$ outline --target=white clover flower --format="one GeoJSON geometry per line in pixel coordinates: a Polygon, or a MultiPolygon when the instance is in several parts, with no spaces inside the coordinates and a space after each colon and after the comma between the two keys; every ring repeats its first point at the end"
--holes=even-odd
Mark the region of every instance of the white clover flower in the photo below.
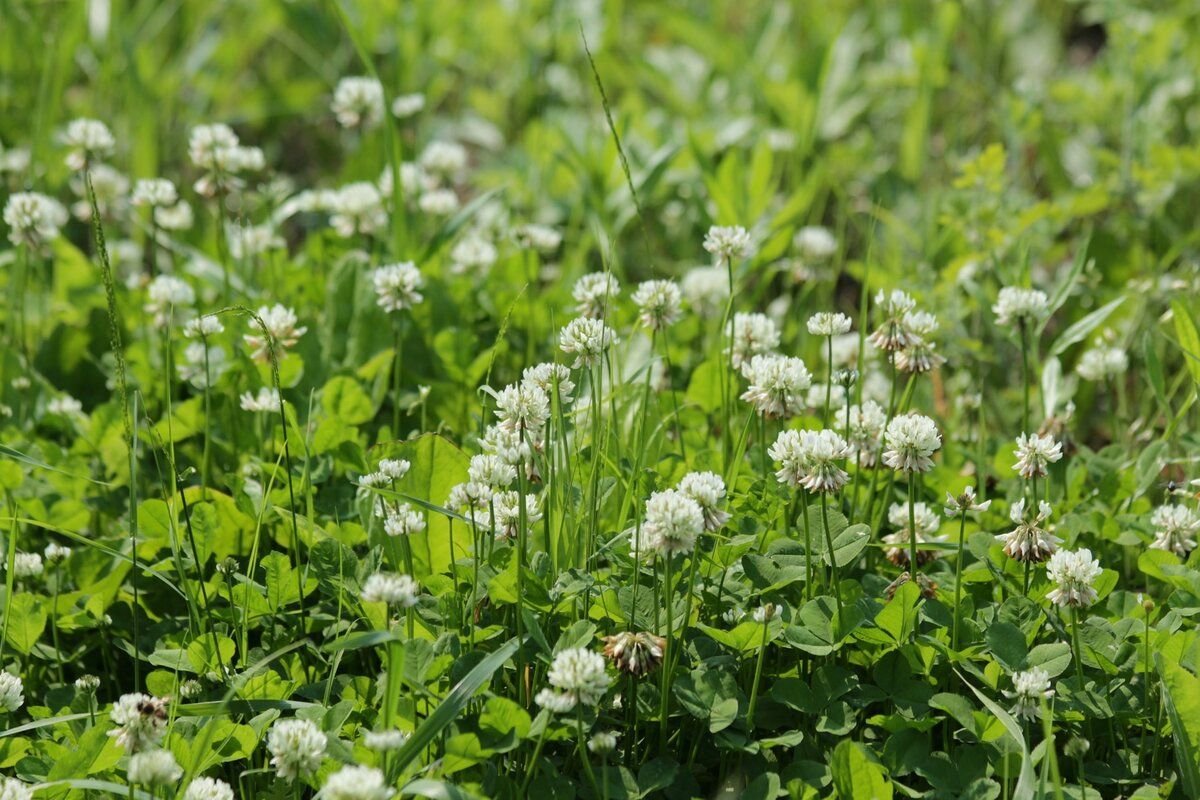
{"type": "Polygon", "coordinates": [[[36,192],[18,192],[11,195],[5,205],[3,216],[4,222],[9,228],[9,241],[16,246],[25,246],[40,253],[48,244],[59,236],[61,227],[67,223],[68,217],[66,210],[57,200],[36,192]]]}
{"type": "Polygon", "coordinates": [[[730,262],[748,257],[752,251],[752,244],[750,236],[746,229],[740,226],[711,226],[708,231],[703,242],[704,249],[719,259],[726,262],[730,262]]]}
{"type": "Polygon", "coordinates": [[[741,370],[750,385],[740,398],[751,405],[759,415],[773,419],[792,416],[802,413],[805,408],[805,398],[803,394],[811,385],[811,376],[802,359],[773,354],[753,355],[748,363],[743,363],[741,370]]]}
{"type": "Polygon", "coordinates": [[[424,299],[420,291],[424,285],[424,278],[413,262],[401,262],[376,268],[371,274],[379,306],[386,312],[395,312],[412,308],[424,299]]]}
{"type": "Polygon", "coordinates": [[[9,713],[15,712],[24,704],[23,683],[22,678],[0,669],[0,707],[9,713]]]}
{"type": "Polygon", "coordinates": [[[548,683],[578,703],[590,706],[594,706],[598,704],[611,683],[610,679],[606,672],[604,657],[586,648],[580,647],[563,650],[555,655],[547,675],[548,683]]]}
{"type": "Polygon", "coordinates": [[[908,373],[926,373],[943,363],[945,359],[936,352],[936,344],[932,338],[939,326],[937,318],[925,311],[911,311],[904,314],[902,325],[907,334],[908,341],[905,347],[896,354],[896,366],[900,371],[908,373]]]}
{"type": "Polygon", "coordinates": [[[411,467],[411,463],[404,459],[381,459],[378,465],[379,472],[389,480],[398,480],[402,478],[407,474],[411,467]]]}
{"type": "Polygon", "coordinates": [[[476,233],[472,233],[459,240],[450,251],[451,267],[451,272],[458,275],[470,273],[479,274],[485,274],[496,262],[498,255],[496,247],[487,239],[476,233]]]}
{"type": "Polygon", "coordinates": [[[419,157],[419,163],[422,168],[431,174],[448,179],[453,179],[465,171],[468,159],[465,148],[456,142],[436,140],[428,144],[419,157]]]}
{"type": "Polygon", "coordinates": [[[611,731],[603,731],[594,733],[587,742],[587,747],[589,751],[597,754],[604,755],[611,753],[616,749],[617,745],[618,733],[611,731]]]}
{"type": "Polygon", "coordinates": [[[97,676],[90,674],[86,674],[75,680],[74,684],[77,691],[87,694],[94,694],[99,687],[100,680],[97,676]]]}
{"type": "Polygon", "coordinates": [[[203,686],[198,680],[192,679],[188,679],[179,684],[179,695],[185,699],[190,699],[200,696],[203,692],[203,686]]]}
{"type": "Polygon", "coordinates": [[[404,608],[410,608],[418,604],[419,596],[419,587],[416,581],[409,575],[385,573],[374,573],[367,578],[362,588],[361,597],[364,602],[379,602],[404,608]]]}
{"type": "Polygon", "coordinates": [[[883,351],[898,351],[904,349],[914,340],[907,326],[911,319],[908,315],[916,305],[914,299],[904,291],[897,289],[888,294],[880,290],[875,299],[875,306],[881,322],[868,338],[872,345],[883,351]]]}
{"type": "Polygon", "coordinates": [[[30,786],[15,778],[0,777],[0,800],[33,800],[33,787],[30,786]]]}
{"type": "Polygon", "coordinates": [[[1092,584],[1103,573],[1098,561],[1093,559],[1091,551],[1086,548],[1075,551],[1058,550],[1052,555],[1047,563],[1047,575],[1057,586],[1046,597],[1057,605],[1078,608],[1089,606],[1096,601],[1098,595],[1092,584]]]}
{"type": "Polygon", "coordinates": [[[369,749],[379,752],[395,751],[401,748],[408,741],[408,734],[397,729],[388,729],[377,731],[367,731],[363,737],[363,744],[369,749]]]}
{"type": "Polygon", "coordinates": [[[1005,554],[1012,559],[1025,563],[1031,562],[1041,563],[1055,553],[1062,540],[1051,534],[1043,524],[1052,514],[1052,507],[1045,501],[1040,501],[1037,514],[1031,517],[1026,515],[1026,501],[1022,498],[1013,503],[1010,509],[1010,519],[1017,527],[1012,531],[995,537],[1002,544],[1005,554]]]}
{"type": "Polygon", "coordinates": [[[209,347],[204,342],[192,342],[185,347],[183,361],[176,366],[181,379],[198,389],[202,390],[214,384],[228,368],[228,360],[224,349],[218,346],[209,347]]]}
{"type": "Polygon", "coordinates": [[[1054,695],[1049,674],[1037,666],[1029,670],[1013,674],[1013,690],[1004,692],[1005,696],[1016,701],[1010,712],[1018,716],[1033,720],[1039,718],[1042,701],[1050,698],[1054,695]]]}
{"type": "Polygon", "coordinates": [[[1196,536],[1200,528],[1200,517],[1191,509],[1182,505],[1165,505],[1155,509],[1150,519],[1156,530],[1156,537],[1149,547],[1172,552],[1184,559],[1197,545],[1196,536]]]}
{"type": "Polygon", "coordinates": [[[182,800],[234,800],[234,793],[232,787],[227,783],[221,780],[207,777],[201,777],[193,780],[189,785],[182,800]]]}
{"type": "Polygon", "coordinates": [[[729,338],[732,349],[732,363],[734,368],[740,370],[743,364],[751,360],[753,356],[767,353],[773,350],[779,345],[780,335],[776,324],[766,315],[759,313],[736,313],[730,323],[726,333],[729,338]]]}
{"type": "Polygon", "coordinates": [[[317,795],[320,800],[387,800],[395,794],[395,790],[389,787],[383,772],[376,768],[357,765],[347,765],[330,775],[317,795]]]}
{"type": "Polygon", "coordinates": [[[313,722],[303,719],[292,718],[275,721],[267,737],[267,748],[271,755],[271,764],[275,767],[278,777],[290,782],[298,778],[305,778],[315,773],[319,768],[324,757],[327,744],[327,737],[313,722]]]}
{"type": "Polygon", "coordinates": [[[383,117],[384,107],[383,88],[379,81],[372,78],[360,76],[353,76],[340,79],[333,94],[331,108],[339,124],[346,128],[371,128],[377,126],[383,117]]]}
{"type": "MultiPolygon", "coordinates": [[[[882,439],[885,426],[887,422],[886,413],[880,404],[867,398],[861,405],[850,406],[850,420],[848,444],[861,467],[873,467],[876,463],[882,448],[882,439]]],[[[846,415],[844,408],[837,412],[834,419],[845,419],[846,415]]]]}
{"type": "Polygon", "coordinates": [[[632,296],[632,300],[639,310],[639,319],[643,325],[655,331],[663,330],[678,321],[682,314],[682,294],[678,284],[669,280],[652,280],[640,283],[632,296]]]}
{"type": "Polygon", "coordinates": [[[402,503],[393,510],[386,518],[384,524],[385,533],[390,537],[414,535],[426,530],[426,523],[423,515],[415,510],[408,503],[402,503]]]}
{"type": "Polygon", "coordinates": [[[562,234],[548,226],[533,224],[527,224],[515,228],[512,233],[512,238],[517,245],[524,249],[533,249],[544,255],[552,253],[558,249],[562,241],[562,234]]]}
{"type": "Polygon", "coordinates": [[[46,545],[43,553],[46,563],[53,565],[57,565],[69,559],[72,553],[72,549],[68,547],[52,542],[46,545]]]}
{"type": "Polygon", "coordinates": [[[982,501],[977,500],[976,491],[973,485],[967,485],[962,493],[955,497],[947,490],[944,512],[948,518],[954,518],[961,514],[986,511],[991,505],[992,500],[982,501]]]}
{"type": "Polygon", "coordinates": [[[842,313],[828,312],[818,312],[810,317],[807,323],[807,329],[810,334],[820,336],[831,336],[847,334],[851,329],[852,323],[849,317],[842,313]]]}
{"type": "Polygon", "coordinates": [[[1128,369],[1128,357],[1125,351],[1119,347],[1099,346],[1084,351],[1075,369],[1081,377],[1088,381],[1099,382],[1121,375],[1128,369]]]}
{"type": "Polygon", "coordinates": [[[111,154],[115,147],[116,142],[110,130],[104,123],[93,119],[79,118],[71,121],[60,135],[60,142],[70,149],[65,161],[69,169],[77,171],[81,170],[97,159],[103,158],[111,154]]]}
{"type": "Polygon", "coordinates": [[[1048,313],[1049,307],[1047,295],[1039,290],[1016,287],[1005,287],[1000,290],[997,301],[992,308],[997,324],[1008,325],[1015,323],[1030,323],[1038,321],[1048,313]]]}
{"type": "Polygon", "coordinates": [[[756,607],[750,615],[752,620],[757,623],[762,624],[768,623],[778,615],[781,609],[775,603],[769,603],[756,607]]]}
{"type": "Polygon", "coordinates": [[[425,96],[421,93],[409,93],[396,96],[393,100],[391,106],[391,111],[394,116],[399,119],[406,119],[414,116],[424,109],[426,102],[425,96]]]}
{"type": "Polygon", "coordinates": [[[472,457],[469,463],[468,476],[470,481],[493,489],[497,489],[506,487],[516,480],[516,471],[513,465],[496,455],[486,454],[480,454],[472,457]]]}
{"type": "Polygon", "coordinates": [[[6,173],[15,175],[27,171],[31,161],[31,151],[27,148],[4,148],[0,143],[0,174],[6,173]]]}
{"type": "Polygon", "coordinates": [[[457,194],[453,190],[444,188],[438,188],[423,192],[418,201],[418,207],[423,213],[433,216],[448,216],[458,210],[460,206],[457,194]]]}
{"type": "Polygon", "coordinates": [[[255,395],[248,391],[241,394],[239,398],[240,409],[255,413],[273,413],[278,411],[280,406],[280,397],[278,392],[271,387],[261,387],[255,395]]]}
{"type": "Polygon", "coordinates": [[[718,266],[701,266],[689,270],[684,276],[681,283],[681,291],[688,305],[703,317],[712,317],[721,313],[729,296],[728,276],[725,269],[718,266]]]}
{"type": "Polygon", "coordinates": [[[239,139],[230,127],[221,123],[194,126],[190,131],[188,150],[190,159],[195,166],[207,171],[217,171],[222,169],[227,162],[228,153],[239,146],[239,139]]]}
{"type": "Polygon", "coordinates": [[[230,225],[226,227],[226,236],[232,257],[239,260],[250,258],[269,251],[282,249],[286,247],[286,243],[271,224],[262,225],[230,225]]]}
{"type": "Polygon", "coordinates": [[[550,400],[545,391],[534,384],[523,382],[519,384],[512,384],[495,394],[496,406],[495,413],[503,430],[519,434],[532,432],[535,436],[542,430],[550,416],[550,400]]]}
{"type": "Polygon", "coordinates": [[[194,216],[190,204],[185,200],[181,200],[171,207],[154,208],[154,219],[159,228],[169,231],[187,231],[194,225],[194,216]]]}
{"type": "Polygon", "coordinates": [[[886,448],[882,456],[883,463],[895,470],[907,472],[928,472],[934,463],[930,457],[942,444],[941,437],[933,420],[925,416],[917,414],[910,414],[893,418],[887,427],[884,438],[886,448]]]}
{"type": "Polygon", "coordinates": [[[639,676],[652,672],[660,666],[664,655],[666,644],[666,639],[647,632],[638,632],[627,631],[604,637],[605,645],[603,651],[604,656],[620,671],[630,675],[639,676]]]}
{"type": "Polygon", "coordinates": [[[567,713],[573,710],[577,704],[577,700],[574,695],[563,692],[558,692],[549,688],[542,688],[534,698],[537,705],[553,714],[560,714],[567,713]]]}
{"type": "Polygon", "coordinates": [[[819,431],[799,431],[806,473],[801,480],[801,486],[813,492],[832,492],[840,490],[848,481],[849,475],[840,468],[839,462],[849,456],[850,450],[842,436],[833,430],[826,429],[819,431]]]}
{"type": "Polygon", "coordinates": [[[152,280],[147,289],[147,302],[144,306],[144,311],[153,316],[156,327],[163,327],[169,324],[176,309],[187,309],[195,303],[195,293],[191,286],[181,279],[171,275],[159,275],[152,280]]]}
{"type": "Polygon", "coordinates": [[[601,320],[587,317],[579,317],[568,323],[560,332],[559,338],[560,348],[564,353],[576,355],[572,367],[576,369],[594,365],[609,347],[618,341],[616,333],[601,320]]]}
{"type": "Polygon", "coordinates": [[[183,771],[176,761],[174,756],[169,750],[155,749],[136,753],[130,757],[127,768],[127,780],[132,785],[157,786],[166,786],[176,782],[183,776],[183,771]]]}
{"type": "Polygon", "coordinates": [[[719,508],[726,495],[726,488],[722,477],[710,471],[687,473],[679,482],[677,490],[697,503],[703,512],[704,530],[711,532],[720,529],[729,519],[730,514],[719,508]]]}
{"type": "Polygon", "coordinates": [[[251,320],[256,332],[244,335],[243,340],[252,350],[251,357],[257,361],[266,361],[270,359],[271,344],[270,339],[274,340],[276,357],[281,358],[286,354],[286,350],[295,345],[301,336],[307,331],[307,327],[297,325],[298,319],[293,310],[280,304],[272,306],[261,306],[257,311],[257,319],[251,320]],[[262,326],[258,324],[261,319],[262,326]],[[266,329],[264,334],[262,327],[266,329]]]}
{"type": "Polygon", "coordinates": [[[168,716],[167,711],[168,700],[139,693],[123,694],[114,705],[110,713],[110,720],[118,726],[108,731],[108,736],[114,738],[130,755],[157,746],[165,734],[168,716]]]}
{"type": "Polygon", "coordinates": [[[837,251],[837,240],[829,229],[822,226],[806,226],[797,231],[793,239],[793,244],[800,254],[806,261],[815,262],[825,261],[832,257],[837,251]]]}
{"type": "Polygon", "coordinates": [[[162,178],[152,178],[148,179],[140,179],[135,183],[130,202],[137,207],[165,208],[174,205],[178,200],[178,195],[176,187],[170,180],[162,178]]]}
{"type": "Polygon", "coordinates": [[[385,228],[387,224],[387,215],[383,205],[382,195],[376,186],[367,182],[354,182],[338,188],[329,198],[330,224],[341,238],[350,238],[358,234],[371,235],[385,228]]]}
{"type": "Polygon", "coordinates": [[[525,368],[522,373],[522,383],[533,385],[540,389],[549,397],[553,398],[556,385],[560,403],[567,404],[571,402],[575,384],[570,380],[571,372],[568,366],[547,362],[525,368]]]}
{"type": "MultiPolygon", "coordinates": [[[[883,537],[883,543],[890,545],[885,554],[890,562],[899,566],[909,566],[911,552],[912,530],[909,524],[909,509],[906,503],[893,503],[888,509],[888,522],[898,530],[883,537]]],[[[912,509],[916,530],[916,539],[918,544],[933,544],[945,542],[945,538],[937,535],[941,525],[941,520],[935,511],[923,502],[915,502],[912,509]]],[[[919,565],[930,562],[937,557],[937,550],[919,548],[917,556],[919,565]]]]}
{"type": "Polygon", "coordinates": [[[654,492],[646,502],[641,534],[648,548],[668,556],[678,553],[690,553],[694,548],[696,539],[705,527],[704,513],[699,503],[686,493],[673,489],[654,492]]]}
{"type": "MultiPolygon", "coordinates": [[[[513,490],[496,492],[492,497],[488,511],[480,523],[490,526],[496,539],[515,539],[519,533],[521,508],[521,494],[513,490]]],[[[527,494],[524,497],[524,508],[527,526],[531,526],[543,518],[537,495],[527,494]]]]}
{"type": "Polygon", "coordinates": [[[580,277],[573,287],[572,295],[577,304],[576,309],[577,313],[584,317],[593,318],[603,317],[608,309],[612,308],[619,294],[620,288],[617,279],[610,273],[587,273],[580,277]]]}
{"type": "Polygon", "coordinates": [[[1062,445],[1054,440],[1052,436],[1048,435],[1042,436],[1035,433],[1018,435],[1015,453],[1018,459],[1014,467],[1023,478],[1043,477],[1047,475],[1047,465],[1059,461],[1062,457],[1062,445]]]}
{"type": "Polygon", "coordinates": [[[202,315],[191,319],[186,322],[183,328],[183,332],[186,338],[206,337],[219,334],[224,331],[224,327],[218,317],[211,315],[202,315]]]}
{"type": "Polygon", "coordinates": [[[13,574],[15,579],[30,579],[40,577],[44,571],[42,556],[37,553],[26,553],[18,552],[13,555],[13,574]]]}
{"type": "Polygon", "coordinates": [[[68,394],[53,398],[49,401],[46,409],[48,414],[66,417],[73,417],[82,415],[83,411],[81,402],[68,394]]]}

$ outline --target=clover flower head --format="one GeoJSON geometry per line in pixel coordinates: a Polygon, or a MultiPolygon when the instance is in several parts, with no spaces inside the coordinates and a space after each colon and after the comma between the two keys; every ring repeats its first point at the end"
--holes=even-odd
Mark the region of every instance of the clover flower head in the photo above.
{"type": "Polygon", "coordinates": [[[1151,521],[1156,530],[1156,537],[1149,547],[1173,552],[1181,558],[1185,558],[1197,545],[1196,536],[1200,529],[1200,516],[1187,506],[1174,504],[1161,506],[1155,509],[1151,516],[1151,521]]]}
{"type": "Polygon", "coordinates": [[[992,308],[997,324],[1008,325],[1015,323],[1025,324],[1038,321],[1049,312],[1048,296],[1040,290],[1017,287],[1005,287],[1000,290],[997,301],[992,308]]]}
{"type": "Polygon", "coordinates": [[[547,675],[548,683],[563,693],[573,697],[576,702],[591,706],[597,705],[610,685],[611,681],[606,671],[604,656],[583,647],[565,649],[556,654],[547,675]]]}
{"type": "Polygon", "coordinates": [[[127,780],[132,785],[157,786],[166,786],[177,782],[184,774],[171,751],[163,749],[154,749],[135,753],[130,757],[127,768],[127,780]]]}
{"type": "Polygon", "coordinates": [[[1103,571],[1089,549],[1084,548],[1076,551],[1057,550],[1050,558],[1047,564],[1047,575],[1057,585],[1046,597],[1056,605],[1077,608],[1085,608],[1095,602],[1098,596],[1093,584],[1103,571]]]}
{"type": "Polygon", "coordinates": [[[364,602],[379,602],[403,608],[410,608],[418,604],[420,590],[417,582],[411,577],[407,575],[377,572],[369,576],[363,585],[361,597],[364,602]]]}
{"type": "Polygon", "coordinates": [[[812,384],[811,376],[802,359],[774,354],[753,355],[748,362],[742,362],[741,371],[750,383],[748,389],[741,395],[741,399],[747,402],[762,416],[772,419],[794,416],[803,412],[805,408],[805,392],[812,384]]]}
{"type": "Polygon", "coordinates": [[[742,259],[748,257],[752,251],[752,243],[749,233],[742,226],[711,226],[707,232],[703,242],[704,249],[722,261],[729,262],[742,259]]]}
{"type": "Polygon", "coordinates": [[[849,317],[839,312],[818,312],[810,317],[807,323],[807,329],[810,334],[818,336],[832,336],[846,334],[851,330],[852,323],[849,317]]]}
{"type": "Polygon", "coordinates": [[[383,117],[384,105],[383,87],[377,79],[360,76],[344,77],[338,82],[332,98],[331,109],[335,115],[339,124],[346,128],[369,128],[377,126],[383,117]]]}
{"type": "Polygon", "coordinates": [[[1033,720],[1039,717],[1043,699],[1048,699],[1054,695],[1049,674],[1038,666],[1013,675],[1013,690],[1004,692],[1005,696],[1015,701],[1012,711],[1015,715],[1033,720]]]}
{"type": "Polygon", "coordinates": [[[377,768],[358,765],[348,765],[329,775],[317,796],[322,800],[387,800],[395,794],[395,790],[389,787],[384,773],[377,768]]]}
{"type": "Polygon", "coordinates": [[[24,687],[22,679],[18,676],[0,669],[0,707],[9,713],[17,711],[24,703],[23,691],[24,687]]]}
{"type": "Polygon", "coordinates": [[[232,787],[227,783],[221,780],[207,777],[201,777],[193,780],[189,785],[182,800],[234,800],[234,793],[232,787]]]}
{"type": "Polygon", "coordinates": [[[642,533],[650,549],[668,556],[677,553],[688,553],[694,549],[696,539],[704,529],[705,524],[703,510],[697,501],[680,490],[669,489],[662,491],[654,492],[646,502],[642,533]]]}
{"type": "Polygon", "coordinates": [[[567,324],[560,332],[559,338],[560,348],[564,353],[576,355],[572,368],[594,365],[608,348],[618,340],[615,332],[601,320],[587,317],[578,317],[567,324]]]}
{"type": "Polygon", "coordinates": [[[643,325],[655,331],[663,330],[678,321],[682,314],[682,292],[675,282],[668,280],[651,280],[639,284],[632,296],[632,300],[639,310],[639,319],[643,325]]]}
{"type": "Polygon", "coordinates": [[[276,721],[267,736],[267,748],[271,755],[271,763],[279,777],[290,782],[298,778],[308,777],[317,771],[324,757],[327,744],[327,737],[314,723],[305,719],[291,718],[276,721]]]}
{"type": "Polygon", "coordinates": [[[130,754],[141,752],[154,747],[161,741],[166,732],[168,700],[140,693],[124,694],[115,702],[110,714],[110,719],[117,727],[108,731],[108,736],[112,737],[130,754]]]}
{"type": "Polygon", "coordinates": [[[1018,459],[1014,467],[1023,478],[1043,477],[1047,475],[1047,465],[1062,460],[1062,445],[1049,435],[1041,435],[1034,433],[1018,435],[1015,454],[1018,459]]]}
{"type": "Polygon", "coordinates": [[[780,343],[780,334],[777,326],[769,317],[760,313],[746,313],[738,312],[732,319],[726,332],[731,350],[732,367],[739,370],[756,355],[761,355],[773,351],[780,343]]]}
{"type": "Polygon", "coordinates": [[[583,275],[576,282],[572,290],[572,296],[576,303],[576,312],[584,317],[600,318],[613,306],[620,292],[619,281],[609,272],[596,272],[583,275]]]}
{"type": "Polygon", "coordinates": [[[413,262],[401,262],[380,267],[372,271],[372,278],[379,305],[385,312],[395,312],[412,308],[424,299],[420,291],[424,285],[424,278],[413,262]]]}
{"type": "Polygon", "coordinates": [[[700,506],[704,519],[704,529],[711,532],[720,529],[728,520],[730,515],[719,507],[726,494],[726,489],[723,479],[718,475],[709,471],[702,472],[690,472],[681,479],[677,487],[678,491],[691,498],[700,506]]]}
{"type": "Polygon", "coordinates": [[[978,501],[974,485],[969,485],[964,488],[963,492],[956,496],[947,491],[944,512],[947,517],[953,518],[961,514],[986,511],[990,506],[992,500],[978,501]]]}
{"type": "Polygon", "coordinates": [[[941,447],[941,437],[933,420],[928,417],[914,413],[893,418],[886,428],[884,439],[886,448],[882,456],[883,463],[887,466],[899,471],[908,472],[927,472],[932,468],[933,462],[930,456],[941,447]]]}
{"type": "Polygon", "coordinates": [[[806,262],[821,262],[830,259],[837,251],[837,240],[832,232],[828,228],[821,226],[806,226],[797,231],[793,238],[793,245],[806,262]]]}
{"type": "Polygon", "coordinates": [[[257,361],[266,361],[270,359],[271,343],[273,339],[277,357],[282,357],[287,349],[295,345],[303,334],[307,332],[307,327],[298,326],[298,318],[293,310],[280,304],[272,306],[262,306],[257,311],[257,318],[252,321],[256,332],[244,335],[244,341],[252,350],[251,357],[257,361]]]}
{"type": "Polygon", "coordinates": [[[1052,508],[1046,501],[1040,501],[1036,515],[1027,515],[1025,499],[1021,498],[1010,507],[1010,519],[1017,526],[1014,530],[996,537],[1003,546],[1005,554],[1016,561],[1039,563],[1044,561],[1055,553],[1062,540],[1048,531],[1048,527],[1044,524],[1052,514],[1052,508]]]}
{"type": "Polygon", "coordinates": [[[60,135],[60,142],[70,149],[65,161],[69,169],[78,171],[83,169],[96,159],[103,158],[112,153],[116,143],[114,136],[104,123],[94,119],[78,118],[70,121],[60,135]]]}

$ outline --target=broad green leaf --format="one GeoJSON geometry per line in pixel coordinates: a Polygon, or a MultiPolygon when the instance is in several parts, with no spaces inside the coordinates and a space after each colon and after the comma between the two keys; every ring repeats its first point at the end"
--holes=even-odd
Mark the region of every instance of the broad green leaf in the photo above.
{"type": "Polygon", "coordinates": [[[1055,341],[1050,350],[1050,356],[1060,356],[1069,347],[1085,338],[1102,323],[1124,302],[1125,296],[1123,295],[1090,313],[1067,328],[1055,341]]]}
{"type": "Polygon", "coordinates": [[[1184,355],[1184,361],[1195,382],[1200,386],[1200,334],[1197,330],[1196,324],[1187,304],[1180,299],[1173,299],[1171,305],[1175,330],[1179,345],[1184,355]]]}
{"type": "Polygon", "coordinates": [[[893,796],[893,788],[882,766],[873,759],[873,754],[860,743],[843,739],[834,750],[830,764],[833,780],[833,784],[839,798],[846,800],[890,800],[893,796]]]}
{"type": "Polygon", "coordinates": [[[1200,797],[1200,680],[1182,667],[1167,660],[1159,653],[1155,653],[1156,667],[1162,681],[1163,700],[1171,726],[1173,739],[1175,743],[1175,758],[1181,785],[1185,796],[1200,797]]]}
{"type": "Polygon", "coordinates": [[[44,602],[36,595],[29,593],[17,593],[9,599],[5,613],[5,640],[23,655],[28,655],[38,641],[46,627],[48,617],[44,602]]]}

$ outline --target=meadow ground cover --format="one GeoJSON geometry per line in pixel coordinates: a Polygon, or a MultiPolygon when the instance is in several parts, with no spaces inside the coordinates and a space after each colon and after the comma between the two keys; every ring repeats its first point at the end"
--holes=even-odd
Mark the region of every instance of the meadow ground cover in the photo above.
{"type": "Polygon", "coordinates": [[[1200,796],[1200,441],[1200,260],[1200,10],[1191,2],[557,2],[325,2],[3,2],[0,18],[0,282],[0,537],[4,578],[0,648],[0,798],[613,798],[1186,798],[1200,796]]]}

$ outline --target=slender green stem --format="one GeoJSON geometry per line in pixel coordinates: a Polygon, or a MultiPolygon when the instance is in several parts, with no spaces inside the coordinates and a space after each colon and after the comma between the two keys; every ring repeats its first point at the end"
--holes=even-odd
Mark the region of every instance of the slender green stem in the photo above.
{"type": "Polygon", "coordinates": [[[958,536],[955,575],[955,593],[954,616],[952,631],[952,649],[957,653],[959,645],[959,637],[961,613],[962,579],[962,575],[966,513],[966,509],[960,509],[960,527],[958,536]]]}
{"type": "Polygon", "coordinates": [[[1022,433],[1027,435],[1031,433],[1030,427],[1031,415],[1031,396],[1030,375],[1028,353],[1028,335],[1025,321],[1023,317],[1019,323],[1022,364],[1023,388],[1023,404],[1022,433]]]}
{"type": "Polygon", "coordinates": [[[763,621],[762,636],[756,662],[755,670],[747,712],[746,721],[747,728],[751,736],[753,736],[755,714],[757,705],[760,684],[767,646],[767,642],[771,619],[769,617],[763,621]]]}
{"type": "Polygon", "coordinates": [[[806,576],[804,593],[806,602],[812,599],[812,587],[813,579],[812,556],[811,529],[808,511],[808,505],[807,490],[801,489],[800,494],[803,523],[805,556],[805,572],[806,576]]]}
{"type": "MultiPolygon", "coordinates": [[[[666,651],[669,656],[677,645],[673,635],[673,607],[674,593],[672,569],[673,555],[667,552],[663,557],[664,573],[664,595],[666,651]]],[[[660,705],[660,750],[665,753],[669,734],[668,718],[672,671],[669,667],[671,659],[666,658],[662,670],[660,705]]]]}
{"type": "Polygon", "coordinates": [[[1072,636],[1075,653],[1075,659],[1076,673],[1080,686],[1080,692],[1084,691],[1085,685],[1083,671],[1083,653],[1081,644],[1080,631],[1079,609],[1073,606],[1072,611],[1072,636]]]}
{"type": "Polygon", "coordinates": [[[919,564],[917,542],[917,531],[915,519],[915,486],[916,480],[915,473],[910,473],[908,483],[908,509],[910,540],[910,562],[909,566],[911,578],[915,581],[919,572],[919,564]]]}
{"type": "Polygon", "coordinates": [[[821,507],[822,521],[831,568],[830,579],[834,593],[838,616],[838,623],[835,627],[835,636],[843,621],[842,601],[837,562],[835,550],[827,512],[827,492],[821,492],[821,507]]]}

